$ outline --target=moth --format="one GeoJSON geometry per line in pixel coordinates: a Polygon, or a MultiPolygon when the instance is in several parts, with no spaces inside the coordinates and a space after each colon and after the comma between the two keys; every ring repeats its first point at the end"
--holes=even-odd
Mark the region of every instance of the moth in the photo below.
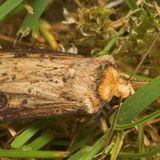
{"type": "Polygon", "coordinates": [[[37,52],[33,52],[18,50],[20,51],[0,51],[0,121],[17,120],[35,118],[47,118],[61,115],[80,114],[92,114],[96,113],[108,102],[115,96],[125,98],[129,96],[133,91],[131,84],[122,76],[119,73],[115,61],[111,56],[99,57],[85,57],[76,55],[57,53],[49,53],[45,52],[41,53],[37,52]]]}

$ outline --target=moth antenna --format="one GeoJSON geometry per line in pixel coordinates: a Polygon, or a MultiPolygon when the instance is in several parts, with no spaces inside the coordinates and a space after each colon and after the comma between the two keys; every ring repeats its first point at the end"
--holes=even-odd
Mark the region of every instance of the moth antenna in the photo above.
{"type": "Polygon", "coordinates": [[[147,52],[143,55],[141,60],[137,66],[135,70],[130,76],[128,80],[128,82],[130,82],[132,78],[132,76],[133,78],[143,63],[146,58],[150,53],[151,49],[153,48],[159,37],[160,33],[159,31],[151,45],[150,46],[147,52]]]}
{"type": "Polygon", "coordinates": [[[133,90],[137,90],[150,82],[150,80],[131,80],[131,82],[130,82],[133,89],[133,90]]]}

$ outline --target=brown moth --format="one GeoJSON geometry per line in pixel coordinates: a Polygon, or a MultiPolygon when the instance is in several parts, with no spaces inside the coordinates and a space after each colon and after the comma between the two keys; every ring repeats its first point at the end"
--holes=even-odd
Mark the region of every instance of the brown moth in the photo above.
{"type": "Polygon", "coordinates": [[[33,53],[29,52],[21,51],[10,52],[0,51],[0,121],[25,119],[32,118],[39,118],[52,117],[62,115],[87,113],[88,114],[92,114],[98,112],[105,104],[111,100],[113,96],[121,97],[125,98],[133,92],[131,85],[125,79],[119,75],[114,59],[108,56],[102,57],[85,57],[76,55],[57,53],[41,53],[37,52],[33,53]]]}

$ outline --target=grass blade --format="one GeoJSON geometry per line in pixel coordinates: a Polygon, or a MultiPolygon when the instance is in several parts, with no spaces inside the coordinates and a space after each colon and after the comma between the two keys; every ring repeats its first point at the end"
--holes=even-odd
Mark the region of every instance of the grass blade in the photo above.
{"type": "Polygon", "coordinates": [[[69,160],[77,160],[76,158],[78,157],[79,159],[84,160],[92,160],[94,156],[98,153],[99,153],[100,149],[101,151],[104,146],[107,138],[108,138],[109,133],[108,131],[93,145],[90,149],[86,150],[82,149],[81,150],[77,152],[68,159],[69,160]]]}
{"type": "Polygon", "coordinates": [[[22,24],[19,32],[23,34],[26,34],[30,32],[37,23],[40,17],[48,5],[51,1],[52,0],[44,0],[46,1],[38,0],[34,0],[33,7],[32,5],[33,9],[33,14],[28,13],[23,21],[23,23],[22,24]]]}
{"type": "Polygon", "coordinates": [[[130,122],[139,115],[143,111],[155,100],[160,96],[160,77],[157,77],[150,83],[146,85],[142,88],[138,90],[135,94],[131,96],[122,104],[121,109],[119,114],[118,123],[121,124],[126,124],[130,122]]]}
{"type": "Polygon", "coordinates": [[[126,0],[128,5],[130,9],[134,11],[134,10],[138,9],[138,7],[135,0],[126,0]]]}
{"type": "Polygon", "coordinates": [[[91,134],[89,131],[87,132],[90,136],[85,137],[76,143],[72,145],[74,146],[71,147],[71,150],[75,150],[85,147],[87,143],[91,142],[93,139],[94,138],[99,135],[99,131],[95,131],[95,129],[91,134]]]}
{"type": "Polygon", "coordinates": [[[78,160],[78,159],[82,160],[86,153],[87,154],[89,150],[89,148],[85,147],[87,148],[84,148],[80,150],[68,158],[67,160],[78,160]]]}
{"type": "Polygon", "coordinates": [[[117,40],[117,37],[115,37],[111,39],[101,52],[98,53],[97,56],[103,56],[108,54],[108,53],[112,48],[115,44],[117,40]]]}
{"type": "Polygon", "coordinates": [[[118,133],[116,139],[115,145],[112,150],[111,152],[111,156],[110,160],[116,160],[119,152],[120,151],[123,144],[124,135],[121,131],[121,133],[118,133]]]}
{"type": "Polygon", "coordinates": [[[44,146],[51,141],[54,137],[53,132],[49,129],[43,133],[42,134],[42,135],[37,138],[31,143],[30,144],[25,146],[26,147],[32,150],[38,150],[44,146]]]}
{"type": "Polygon", "coordinates": [[[40,20],[40,24],[39,28],[41,33],[43,36],[47,41],[51,47],[52,49],[57,50],[58,49],[58,45],[54,36],[53,37],[53,33],[52,35],[50,31],[52,29],[51,25],[46,21],[44,20],[40,20]]]}
{"type": "Polygon", "coordinates": [[[152,149],[151,149],[148,151],[142,153],[138,153],[124,152],[120,152],[118,156],[122,158],[127,158],[138,159],[142,157],[146,157],[158,154],[159,152],[160,154],[160,147],[156,147],[152,149]]]}
{"type": "Polygon", "coordinates": [[[42,122],[44,121],[38,120],[40,121],[37,121],[33,123],[24,131],[18,136],[17,136],[13,142],[11,143],[11,147],[14,148],[19,148],[24,144],[33,136],[42,128],[43,124],[46,124],[42,122]]]}
{"type": "Polygon", "coordinates": [[[0,21],[2,21],[5,17],[6,16],[14,9],[21,3],[24,1],[22,0],[16,0],[12,1],[14,0],[10,1],[12,0],[7,0],[7,1],[3,3],[0,7],[0,21]]]}
{"type": "Polygon", "coordinates": [[[127,3],[129,7],[132,11],[135,11],[135,14],[138,18],[141,14],[141,13],[140,9],[137,5],[135,0],[126,0],[127,3]]]}
{"type": "Polygon", "coordinates": [[[34,150],[30,151],[16,150],[0,150],[0,157],[3,158],[1,157],[10,158],[53,158],[51,159],[56,158],[63,158],[68,156],[69,154],[68,152],[62,151],[32,151],[34,150]]]}
{"type": "Polygon", "coordinates": [[[115,130],[119,130],[131,128],[135,127],[135,126],[143,124],[155,118],[160,116],[160,110],[157,111],[147,116],[146,117],[139,120],[133,123],[125,124],[120,124],[122,125],[117,124],[115,130]]]}
{"type": "MultiPolygon", "coordinates": [[[[144,125],[140,125],[138,128],[138,143],[139,153],[143,153],[145,151],[144,138],[144,125]]],[[[147,159],[141,158],[139,159],[141,160],[145,160],[147,159]]]]}

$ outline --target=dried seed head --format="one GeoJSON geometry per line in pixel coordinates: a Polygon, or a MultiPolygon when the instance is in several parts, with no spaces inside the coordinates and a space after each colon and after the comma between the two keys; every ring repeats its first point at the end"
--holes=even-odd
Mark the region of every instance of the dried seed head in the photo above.
{"type": "Polygon", "coordinates": [[[123,77],[119,76],[119,74],[117,70],[113,65],[106,67],[103,72],[103,77],[100,83],[99,82],[98,90],[98,94],[99,94],[101,99],[105,101],[110,101],[114,95],[115,96],[125,98],[134,93],[134,91],[130,83],[128,83],[127,79],[123,77]]]}

